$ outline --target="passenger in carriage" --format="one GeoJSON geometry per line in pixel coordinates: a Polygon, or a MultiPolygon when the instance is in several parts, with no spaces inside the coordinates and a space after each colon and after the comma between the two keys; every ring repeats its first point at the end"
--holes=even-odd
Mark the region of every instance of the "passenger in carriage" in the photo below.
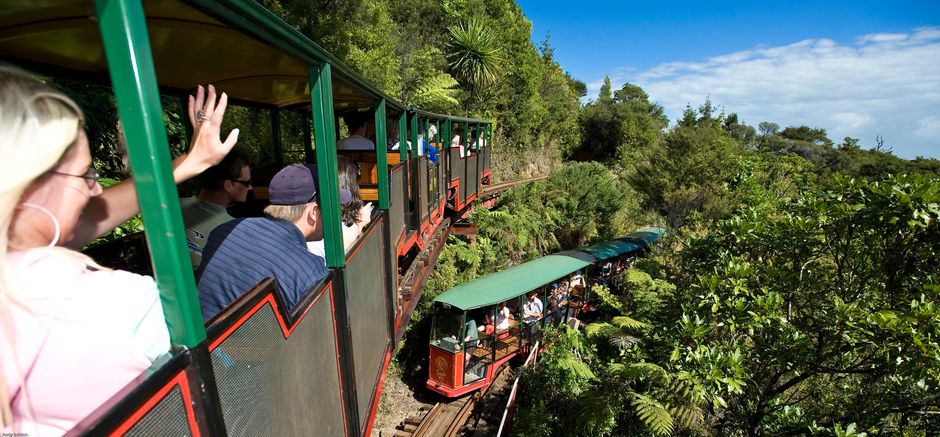
{"type": "Polygon", "coordinates": [[[458,148],[460,153],[460,158],[466,157],[466,152],[463,144],[461,141],[461,137],[463,133],[463,129],[458,127],[454,129],[454,135],[451,141],[451,148],[458,148]]]}
{"type": "MultiPolygon", "coordinates": [[[[399,134],[400,130],[398,121],[391,120],[386,124],[387,128],[387,142],[388,150],[394,151],[398,151],[400,146],[400,141],[399,134]]],[[[406,135],[406,144],[410,150],[411,146],[411,142],[407,140],[407,132],[406,135]]]]}
{"type": "Polygon", "coordinates": [[[246,202],[248,193],[252,188],[251,172],[248,157],[234,150],[218,164],[208,169],[199,176],[203,187],[197,196],[181,198],[180,203],[187,241],[192,263],[194,269],[198,268],[207,239],[214,228],[233,219],[226,208],[234,204],[246,202]]]}
{"type": "Polygon", "coordinates": [[[426,140],[423,135],[424,134],[419,134],[419,147],[421,155],[425,155],[425,150],[429,160],[432,164],[437,162],[436,151],[432,143],[437,133],[437,129],[435,125],[431,124],[428,129],[428,137],[426,140]]]}
{"type": "Polygon", "coordinates": [[[514,318],[511,311],[508,307],[508,302],[502,302],[499,307],[496,317],[496,331],[503,331],[509,329],[514,318]]]}
{"type": "MultiPolygon", "coordinates": [[[[347,253],[354,245],[362,231],[371,221],[373,206],[371,202],[363,204],[358,183],[360,166],[346,156],[338,155],[338,174],[341,203],[342,233],[344,249],[347,253]]],[[[324,240],[307,241],[308,250],[313,253],[325,258],[324,240]]]]}
{"type": "Polygon", "coordinates": [[[494,311],[490,310],[486,311],[483,324],[478,327],[478,331],[487,336],[492,335],[495,331],[495,326],[492,313],[494,311]]]}
{"type": "MultiPolygon", "coordinates": [[[[0,173],[0,243],[0,361],[0,430],[38,436],[63,434],[144,371],[170,348],[169,338],[156,285],[152,278],[101,267],[88,257],[67,247],[80,247],[138,213],[137,193],[130,179],[103,191],[94,168],[80,108],[69,97],[31,77],[29,73],[7,66],[0,66],[0,173]]],[[[197,122],[189,153],[176,159],[172,176],[177,183],[187,180],[222,160],[238,139],[234,130],[223,143],[218,136],[228,98],[223,93],[216,106],[215,89],[210,86],[207,100],[201,86],[189,103],[191,120],[197,122]]]]}
{"type": "Polygon", "coordinates": [[[578,287],[585,288],[586,284],[584,276],[581,270],[577,270],[571,277],[569,281],[569,288],[573,288],[578,287]]]}
{"type": "Polygon", "coordinates": [[[524,320],[528,325],[541,319],[543,312],[543,304],[541,300],[538,296],[538,291],[536,290],[530,292],[527,297],[527,301],[523,306],[524,320]]]}
{"type": "Polygon", "coordinates": [[[371,113],[365,112],[352,112],[343,116],[343,119],[346,124],[350,134],[348,137],[337,141],[337,150],[375,150],[375,143],[369,138],[374,138],[375,134],[374,129],[374,123],[371,113]]]}
{"type": "MultiPolygon", "coordinates": [[[[273,277],[277,280],[279,293],[288,310],[293,308],[307,291],[328,275],[324,257],[309,252],[306,242],[323,239],[323,227],[314,169],[304,164],[291,164],[277,173],[269,184],[269,206],[264,209],[265,217],[237,219],[218,226],[209,237],[199,270],[198,290],[204,319],[209,320],[263,279],[273,277]]],[[[348,190],[340,199],[340,203],[349,201],[348,190]]]]}
{"type": "Polygon", "coordinates": [[[526,303],[523,306],[523,310],[524,322],[527,327],[529,332],[533,334],[536,332],[536,323],[542,318],[544,309],[542,301],[538,296],[538,290],[534,290],[528,294],[526,303]]]}
{"type": "Polygon", "coordinates": [[[558,283],[552,283],[551,289],[548,300],[549,304],[549,308],[548,311],[550,315],[552,323],[559,323],[562,319],[563,314],[562,309],[565,296],[564,290],[560,287],[558,283]]]}

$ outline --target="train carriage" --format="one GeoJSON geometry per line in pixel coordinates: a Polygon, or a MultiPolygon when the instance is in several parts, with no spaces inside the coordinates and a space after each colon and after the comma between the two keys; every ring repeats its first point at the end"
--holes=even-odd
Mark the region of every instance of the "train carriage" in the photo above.
{"type": "Polygon", "coordinates": [[[656,227],[647,227],[623,237],[575,250],[566,251],[546,256],[461,284],[442,293],[434,299],[434,312],[430,337],[427,388],[448,397],[457,397],[484,387],[492,382],[500,367],[519,354],[525,354],[539,332],[539,327],[549,323],[564,323],[591,307],[589,291],[585,286],[574,286],[559,305],[553,307],[549,302],[550,285],[568,280],[569,276],[584,271],[597,280],[606,280],[614,271],[604,266],[608,263],[626,263],[645,251],[663,235],[664,229],[656,227]],[[541,318],[527,318],[523,311],[527,296],[536,293],[542,305],[541,318]],[[499,324],[499,311],[504,304],[515,317],[502,330],[499,324]]]}
{"type": "MultiPolygon", "coordinates": [[[[378,91],[336,59],[265,8],[253,1],[167,0],[50,0],[5,2],[0,11],[0,56],[3,60],[49,76],[72,78],[112,89],[123,128],[145,228],[146,267],[156,279],[173,347],[172,354],[132,382],[70,431],[69,435],[246,435],[264,433],[295,435],[369,435],[394,341],[410,314],[399,302],[399,261],[414,247],[421,249],[444,221],[444,206],[452,203],[454,214],[464,210],[488,177],[488,162],[472,165],[461,156],[455,166],[446,147],[454,122],[490,135],[491,127],[486,121],[423,112],[404,105],[378,91]],[[273,279],[262,281],[204,325],[184,236],[176,187],[173,182],[161,97],[184,97],[196,83],[212,83],[229,94],[232,103],[270,113],[270,145],[276,166],[299,161],[317,164],[321,207],[324,212],[326,263],[331,272],[293,308],[285,308],[273,279]],[[375,118],[377,149],[355,158],[368,165],[363,196],[379,204],[373,219],[348,253],[342,248],[336,144],[339,116],[348,111],[365,111],[375,118]],[[429,164],[424,150],[405,147],[391,153],[386,149],[388,121],[399,123],[399,142],[404,145],[409,126],[415,146],[420,124],[438,126],[438,162],[429,164]],[[280,124],[289,119],[301,120],[301,150],[285,150],[280,124]],[[453,167],[462,167],[460,193],[450,192],[453,167]]],[[[263,206],[266,192],[262,176],[255,199],[263,206]]],[[[474,154],[490,156],[488,140],[474,154]]]]}

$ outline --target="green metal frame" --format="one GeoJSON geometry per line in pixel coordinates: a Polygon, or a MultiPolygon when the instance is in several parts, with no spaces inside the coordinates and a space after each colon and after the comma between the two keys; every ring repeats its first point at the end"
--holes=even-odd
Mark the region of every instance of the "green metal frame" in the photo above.
{"type": "Polygon", "coordinates": [[[389,182],[387,150],[386,105],[385,99],[380,99],[376,106],[374,119],[375,123],[376,141],[376,170],[379,199],[379,208],[383,210],[389,209],[389,182]]]}
{"type": "Polygon", "coordinates": [[[340,210],[338,188],[336,142],[333,118],[334,111],[332,94],[331,69],[330,64],[311,65],[310,74],[311,101],[314,126],[314,134],[317,146],[315,151],[317,159],[319,202],[323,224],[324,245],[326,257],[326,266],[333,268],[342,268],[345,263],[345,254],[342,238],[342,231],[339,210],[340,210]],[[333,171],[324,171],[329,168],[333,171]]]}
{"type": "Polygon", "coordinates": [[[192,348],[207,338],[188,252],[172,168],[158,87],[143,7],[138,0],[96,0],[95,5],[113,88],[117,101],[118,110],[127,139],[131,164],[134,171],[134,182],[145,227],[145,234],[153,261],[154,273],[171,341],[174,346],[192,348]]]}
{"type": "Polygon", "coordinates": [[[408,158],[407,135],[408,126],[407,121],[407,111],[403,111],[399,118],[399,144],[400,162],[406,162],[408,158]]]}
{"type": "Polygon", "coordinates": [[[414,155],[413,156],[417,157],[421,157],[420,150],[418,143],[418,114],[414,113],[410,113],[409,122],[410,127],[411,125],[411,137],[410,135],[411,147],[409,148],[413,148],[414,155]]]}

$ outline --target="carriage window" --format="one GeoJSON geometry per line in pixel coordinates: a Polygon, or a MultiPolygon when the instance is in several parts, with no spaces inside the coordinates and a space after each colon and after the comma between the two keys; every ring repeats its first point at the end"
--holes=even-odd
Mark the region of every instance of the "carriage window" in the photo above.
{"type": "Polygon", "coordinates": [[[455,308],[446,309],[439,306],[433,318],[432,327],[431,343],[435,345],[441,345],[442,342],[446,343],[457,342],[463,322],[463,311],[455,308]]]}

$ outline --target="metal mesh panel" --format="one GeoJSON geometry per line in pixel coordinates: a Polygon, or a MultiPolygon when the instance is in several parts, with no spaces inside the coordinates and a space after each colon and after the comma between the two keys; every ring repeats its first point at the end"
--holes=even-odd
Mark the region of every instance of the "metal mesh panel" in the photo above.
{"type": "Polygon", "coordinates": [[[461,201],[464,204],[471,193],[472,193],[471,188],[472,181],[471,180],[470,168],[467,164],[470,158],[466,158],[461,163],[462,167],[461,192],[462,190],[461,201]]]}
{"type": "Polygon", "coordinates": [[[422,222],[428,215],[428,169],[428,162],[425,158],[419,161],[419,177],[418,175],[419,192],[420,198],[416,200],[419,207],[419,216],[422,222]]]}
{"type": "Polygon", "coordinates": [[[440,189],[439,191],[440,183],[440,165],[429,165],[429,170],[430,174],[429,178],[429,204],[433,205],[436,204],[440,197],[439,198],[440,189]]]}
{"type": "Polygon", "coordinates": [[[327,295],[321,297],[296,327],[289,339],[285,340],[271,306],[265,305],[211,353],[225,423],[229,436],[284,435],[342,435],[344,431],[342,403],[338,379],[335,342],[331,310],[331,296],[327,295]]]}
{"type": "Polygon", "coordinates": [[[475,155],[468,159],[468,174],[467,178],[469,191],[468,198],[478,191],[479,181],[479,170],[478,166],[479,162],[479,155],[475,155]]]}
{"type": "Polygon", "coordinates": [[[189,425],[184,402],[180,388],[177,386],[170,390],[164,399],[159,402],[136,423],[125,435],[146,437],[153,436],[187,436],[192,435],[189,425]]]}
{"type": "Polygon", "coordinates": [[[390,203],[389,214],[391,226],[391,241],[396,244],[404,228],[403,187],[403,171],[398,171],[390,174],[389,182],[390,186],[390,203]]]}
{"type": "Polygon", "coordinates": [[[367,417],[370,398],[375,391],[389,338],[386,306],[384,269],[377,267],[384,265],[384,253],[382,249],[381,229],[376,229],[363,244],[353,259],[348,262],[344,270],[347,292],[349,319],[351,334],[360,418],[367,417]]]}
{"type": "Polygon", "coordinates": [[[462,181],[462,186],[463,196],[462,201],[466,202],[468,198],[472,195],[475,189],[472,181],[475,170],[471,163],[472,157],[469,157],[464,160],[465,164],[465,169],[464,178],[462,181]]]}
{"type": "Polygon", "coordinates": [[[457,199],[461,203],[465,197],[463,193],[465,189],[464,176],[464,162],[460,157],[459,149],[451,149],[451,176],[452,180],[459,180],[460,182],[455,197],[456,195],[455,204],[457,199]]]}
{"type": "Polygon", "coordinates": [[[487,146],[482,149],[481,157],[482,155],[483,157],[482,172],[488,171],[491,167],[491,147],[487,146]]]}

